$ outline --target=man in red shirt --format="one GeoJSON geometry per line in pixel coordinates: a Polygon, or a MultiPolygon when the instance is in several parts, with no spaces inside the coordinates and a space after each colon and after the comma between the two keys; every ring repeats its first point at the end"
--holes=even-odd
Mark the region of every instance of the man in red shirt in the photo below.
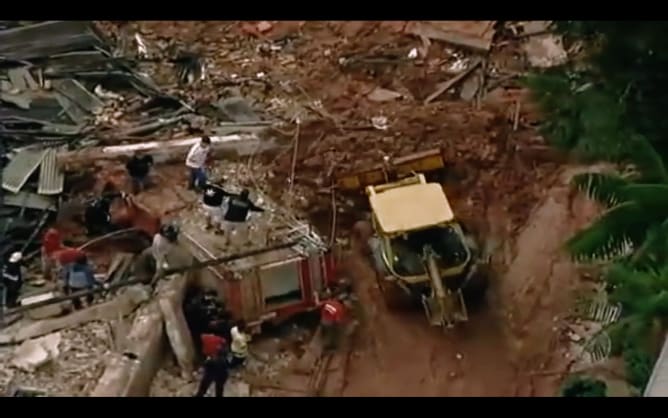
{"type": "Polygon", "coordinates": [[[345,312],[346,308],[342,302],[344,295],[337,296],[326,299],[321,306],[321,324],[324,349],[327,350],[335,350],[342,330],[342,329],[345,318],[345,312]]]}
{"type": "Polygon", "coordinates": [[[84,253],[80,249],[62,246],[61,236],[60,232],[54,228],[49,228],[46,232],[42,240],[41,257],[42,255],[42,272],[46,280],[54,280],[61,270],[63,266],[73,263],[84,253]]]}

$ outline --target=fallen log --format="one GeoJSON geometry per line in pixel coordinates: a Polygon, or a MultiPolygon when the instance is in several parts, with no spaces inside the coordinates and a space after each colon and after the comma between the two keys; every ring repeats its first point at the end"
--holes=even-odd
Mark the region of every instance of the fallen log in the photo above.
{"type": "MultiPolygon", "coordinates": [[[[78,150],[59,153],[57,157],[58,166],[65,171],[75,171],[94,168],[95,165],[110,161],[127,159],[136,153],[150,153],[156,163],[172,163],[184,161],[187,154],[192,145],[198,142],[201,138],[193,138],[163,141],[154,141],[124,145],[86,148],[78,150]]],[[[249,155],[256,151],[261,152],[271,149],[277,146],[274,142],[261,139],[257,135],[245,134],[217,136],[210,137],[213,157],[219,158],[238,155],[239,156],[249,155]]]]}

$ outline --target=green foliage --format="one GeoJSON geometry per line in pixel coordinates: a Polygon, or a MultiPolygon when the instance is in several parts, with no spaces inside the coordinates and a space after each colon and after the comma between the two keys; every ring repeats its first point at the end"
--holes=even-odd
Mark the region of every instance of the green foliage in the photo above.
{"type": "Polygon", "coordinates": [[[625,365],[625,371],[628,382],[637,389],[642,392],[647,384],[651,376],[653,365],[652,358],[644,351],[637,349],[629,349],[624,352],[623,358],[625,365]]]}
{"type": "Polygon", "coordinates": [[[600,380],[582,376],[573,376],[566,381],[561,390],[561,397],[607,397],[607,387],[606,383],[600,380]]]}

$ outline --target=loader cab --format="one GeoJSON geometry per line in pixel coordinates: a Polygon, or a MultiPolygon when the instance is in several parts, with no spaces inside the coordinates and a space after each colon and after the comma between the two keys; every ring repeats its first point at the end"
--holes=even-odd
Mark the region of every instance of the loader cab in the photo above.
{"type": "Polygon", "coordinates": [[[448,278],[460,276],[464,273],[471,259],[471,253],[461,226],[456,222],[453,212],[440,184],[427,182],[422,174],[398,182],[366,188],[372,210],[372,222],[378,243],[379,257],[388,273],[407,284],[413,285],[429,281],[425,260],[425,251],[432,251],[436,255],[438,267],[446,286],[450,287],[448,278]]]}

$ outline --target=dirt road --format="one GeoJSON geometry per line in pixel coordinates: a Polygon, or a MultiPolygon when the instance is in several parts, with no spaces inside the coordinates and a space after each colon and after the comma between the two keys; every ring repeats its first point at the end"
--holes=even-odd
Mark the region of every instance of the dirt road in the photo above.
{"type": "Polygon", "coordinates": [[[546,191],[543,201],[535,209],[517,238],[502,236],[506,248],[500,247],[494,256],[495,274],[485,308],[473,315],[470,322],[451,332],[428,326],[422,312],[394,312],[386,307],[370,266],[361,256],[352,255],[348,262],[347,271],[357,283],[359,298],[365,309],[364,328],[358,349],[353,356],[343,396],[553,396],[559,384],[559,374],[539,375],[542,370],[566,367],[560,337],[560,327],[571,306],[573,293],[581,285],[574,265],[562,254],[563,241],[594,215],[596,207],[579,199],[571,203],[571,194],[566,184],[569,172],[562,176],[561,183],[546,191]]]}

